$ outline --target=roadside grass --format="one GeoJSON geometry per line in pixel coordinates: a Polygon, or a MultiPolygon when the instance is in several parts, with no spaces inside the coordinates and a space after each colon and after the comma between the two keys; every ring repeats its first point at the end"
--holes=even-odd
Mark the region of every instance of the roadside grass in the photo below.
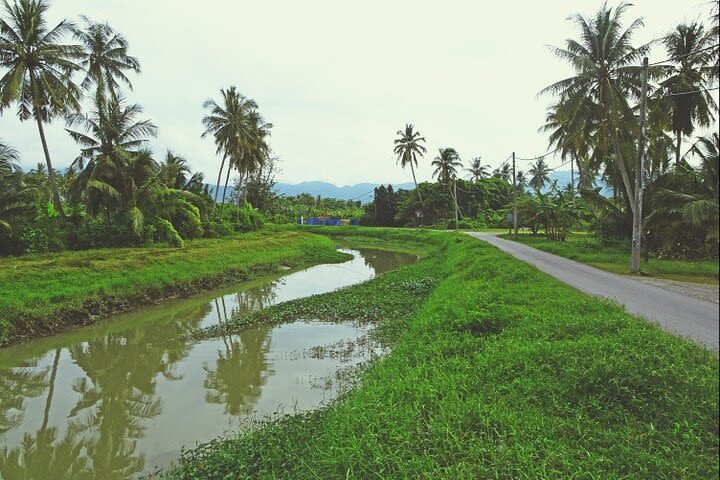
{"type": "MultiPolygon", "coordinates": [[[[620,274],[629,274],[630,256],[629,250],[619,246],[605,244],[592,235],[581,233],[572,233],[565,242],[556,242],[539,235],[519,234],[518,241],[522,243],[547,252],[593,266],[600,269],[620,274]]],[[[649,261],[641,260],[641,272],[654,277],[689,282],[713,284],[718,284],[718,280],[720,268],[717,260],[695,261],[683,261],[651,258],[649,261]]],[[[512,235],[505,234],[499,237],[510,240],[515,240],[512,235]]]]}
{"type": "Polygon", "coordinates": [[[0,259],[0,345],[6,345],[23,339],[52,334],[72,326],[90,324],[99,316],[127,310],[172,296],[188,294],[247,279],[253,276],[276,272],[282,265],[297,267],[320,263],[346,260],[347,255],[336,252],[334,243],[328,238],[294,231],[276,232],[261,231],[217,239],[205,239],[188,242],[186,248],[178,249],[161,245],[143,248],[104,249],[4,258],[0,259]]]}
{"type": "MultiPolygon", "coordinates": [[[[356,388],[322,410],[280,418],[253,429],[203,445],[184,454],[176,468],[161,474],[168,479],[343,478],[714,478],[718,477],[718,354],[662,332],[658,327],[626,314],[619,305],[587,296],[482,242],[461,234],[396,232],[426,243],[427,258],[351,288],[279,305],[237,320],[238,329],[248,322],[276,322],[298,318],[374,321],[392,352],[365,369],[356,388]]],[[[351,235],[357,239],[386,233],[361,228],[351,235]]]]}

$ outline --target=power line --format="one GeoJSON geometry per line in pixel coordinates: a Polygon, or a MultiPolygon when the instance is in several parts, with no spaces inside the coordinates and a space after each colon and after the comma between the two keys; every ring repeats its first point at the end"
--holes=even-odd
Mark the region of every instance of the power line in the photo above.
{"type": "Polygon", "coordinates": [[[691,94],[695,93],[706,92],[714,90],[718,90],[720,87],[712,87],[710,88],[700,89],[692,91],[681,92],[671,93],[665,93],[659,98],[662,98],[670,96],[675,96],[691,94]]]}
{"type": "Polygon", "coordinates": [[[685,54],[678,55],[673,57],[670,57],[664,60],[654,62],[649,64],[648,66],[654,66],[663,63],[675,61],[679,59],[698,54],[711,49],[718,48],[720,44],[717,44],[692,52],[685,54]]]}

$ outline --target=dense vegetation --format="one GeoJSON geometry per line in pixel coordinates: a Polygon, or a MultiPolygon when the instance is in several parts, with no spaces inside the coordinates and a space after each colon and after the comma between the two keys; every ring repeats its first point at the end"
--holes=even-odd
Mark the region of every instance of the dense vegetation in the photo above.
{"type": "Polygon", "coordinates": [[[482,242],[464,236],[426,231],[324,228],[315,231],[349,236],[355,242],[388,238],[391,244],[422,245],[428,256],[416,264],[387,273],[367,283],[331,293],[286,303],[236,319],[239,328],[248,322],[276,322],[311,316],[329,321],[353,319],[376,324],[378,335],[393,348],[390,354],[366,368],[353,391],[320,411],[280,418],[260,428],[214,441],[186,453],[176,469],[165,473],[166,478],[182,479],[263,478],[616,478],[716,478],[718,474],[718,356],[687,341],[663,333],[656,327],[625,313],[621,307],[581,293],[482,242]]]}
{"type": "Polygon", "coordinates": [[[142,118],[142,106],[126,101],[122,87],[132,88],[128,73],[140,73],[140,61],[129,54],[128,41],[106,23],[99,23],[82,16],[81,26],[65,19],[53,27],[47,24],[48,4],[45,0],[19,0],[13,3],[5,2],[0,19],[0,114],[15,106],[21,121],[32,120],[37,124],[46,162],[25,173],[19,167],[20,153],[0,139],[0,255],[104,247],[137,246],[160,241],[180,248],[184,241],[203,236],[212,237],[256,229],[263,225],[263,216],[246,201],[240,189],[236,190],[235,206],[225,209],[225,194],[216,208],[220,175],[225,172],[225,187],[232,171],[238,174],[238,186],[243,187],[248,176],[258,175],[269,156],[268,138],[271,125],[264,121],[254,101],[243,96],[233,87],[221,90],[222,102],[206,101],[208,114],[203,120],[205,134],[213,137],[222,160],[213,199],[202,174],[191,172],[188,160],[169,150],[163,159],[154,158],[148,147],[150,139],[157,135],[157,127],[148,119],[142,118]],[[43,125],[57,118],[66,120],[68,136],[79,145],[79,155],[65,172],[54,169],[43,125]]]}
{"type": "Polygon", "coordinates": [[[51,334],[70,327],[91,323],[105,315],[161,300],[173,295],[194,293],[201,290],[245,280],[254,275],[276,272],[281,266],[297,267],[347,259],[346,255],[336,252],[334,244],[328,239],[299,232],[275,232],[270,236],[262,232],[247,233],[221,239],[202,239],[190,241],[184,249],[171,249],[158,247],[99,249],[90,252],[65,252],[0,259],[0,346],[27,338],[51,334]]]}

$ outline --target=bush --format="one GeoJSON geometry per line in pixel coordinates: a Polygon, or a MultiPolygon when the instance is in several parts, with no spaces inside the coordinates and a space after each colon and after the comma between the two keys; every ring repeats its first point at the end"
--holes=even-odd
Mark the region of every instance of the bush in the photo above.
{"type": "Polygon", "coordinates": [[[159,219],[157,223],[158,240],[166,242],[172,246],[178,248],[184,248],[184,242],[183,240],[170,222],[164,219],[159,219]]]}

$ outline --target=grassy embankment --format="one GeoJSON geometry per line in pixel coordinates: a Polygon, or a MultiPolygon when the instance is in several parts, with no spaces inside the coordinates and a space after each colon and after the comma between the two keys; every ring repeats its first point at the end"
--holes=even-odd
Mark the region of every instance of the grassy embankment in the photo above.
{"type": "MultiPolygon", "coordinates": [[[[615,273],[624,274],[630,274],[630,253],[628,248],[614,245],[605,245],[594,236],[582,233],[575,233],[568,236],[566,242],[558,242],[552,241],[543,236],[534,236],[530,234],[520,234],[517,241],[535,248],[615,273]]],[[[717,260],[692,261],[680,261],[665,259],[652,259],[648,261],[643,259],[641,263],[641,271],[650,276],[672,280],[701,283],[718,284],[718,279],[720,267],[717,260]]],[[[513,236],[505,234],[502,238],[514,240],[513,236]]]]}
{"type": "Polygon", "coordinates": [[[319,263],[345,260],[347,255],[336,252],[334,243],[328,238],[294,231],[268,232],[261,231],[227,238],[198,240],[187,243],[186,248],[178,249],[160,245],[144,248],[103,249],[42,255],[30,255],[0,259],[0,346],[26,339],[56,333],[70,327],[92,323],[101,316],[126,310],[173,296],[185,295],[277,271],[281,265],[299,267],[319,263]]]}
{"type": "Polygon", "coordinates": [[[364,370],[357,388],[319,412],[288,416],[237,436],[219,439],[186,453],[176,470],[164,473],[170,479],[282,478],[718,478],[718,354],[664,333],[654,326],[625,313],[619,306],[581,293],[481,242],[462,235],[397,230],[331,229],[335,235],[351,232],[356,246],[385,237],[397,244],[425,245],[427,258],[355,287],[282,304],[237,320],[239,327],[247,322],[276,322],[299,318],[321,318],[329,321],[355,319],[377,322],[381,337],[392,346],[391,354],[364,370]]]}

